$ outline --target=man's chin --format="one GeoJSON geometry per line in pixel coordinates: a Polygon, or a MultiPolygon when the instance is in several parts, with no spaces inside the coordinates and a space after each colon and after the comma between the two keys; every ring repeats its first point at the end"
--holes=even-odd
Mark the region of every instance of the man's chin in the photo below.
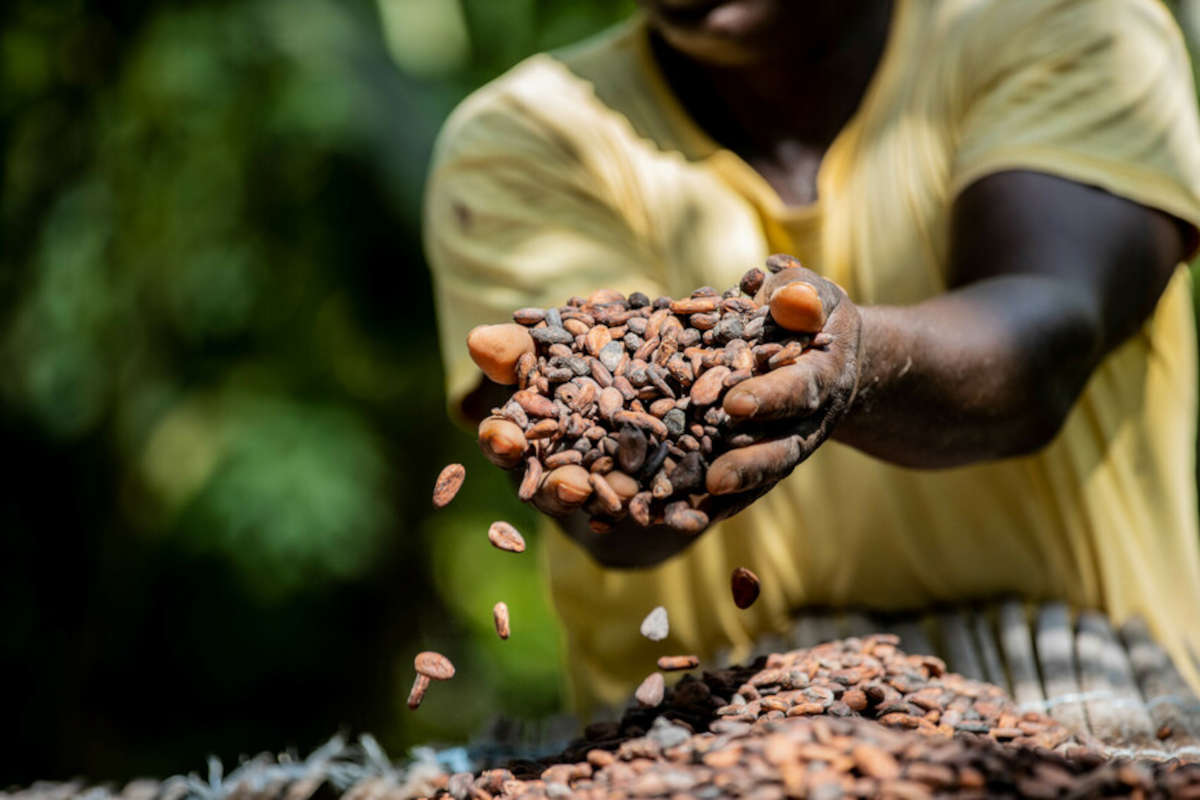
{"type": "Polygon", "coordinates": [[[656,0],[646,4],[654,26],[675,49],[697,61],[724,66],[746,65],[770,57],[770,49],[779,45],[778,37],[771,35],[776,15],[776,0],[656,0]]]}

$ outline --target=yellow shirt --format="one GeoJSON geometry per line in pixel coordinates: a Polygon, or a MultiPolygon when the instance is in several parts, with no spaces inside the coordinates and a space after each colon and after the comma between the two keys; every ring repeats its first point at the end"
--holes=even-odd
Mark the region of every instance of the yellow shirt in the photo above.
{"type": "MultiPolygon", "coordinates": [[[[704,284],[725,288],[772,252],[788,252],[843,286],[857,303],[910,304],[947,290],[948,215],[957,193],[987,173],[1020,168],[1065,176],[1200,224],[1200,137],[1191,74],[1180,33],[1163,5],[1150,0],[898,0],[884,56],[861,107],[819,166],[817,204],[790,209],[746,163],[708,138],[686,115],[656,69],[641,18],[562,54],[534,56],[468,98],[449,119],[437,145],[427,198],[425,239],[434,274],[449,398],[458,401],[479,379],[463,345],[467,330],[478,323],[505,321],[516,307],[554,305],[599,287],[681,296],[704,284]]],[[[745,654],[754,638],[788,628],[789,611],[809,605],[895,609],[1011,594],[1106,609],[1117,621],[1142,613],[1192,682],[1198,682],[1186,648],[1200,653],[1200,561],[1195,472],[1197,352],[1188,273],[1180,267],[1148,323],[1100,365],[1054,442],[1034,456],[934,472],[899,468],[830,442],[753,507],[704,534],[689,550],[659,567],[642,571],[605,571],[558,531],[547,535],[544,556],[554,602],[564,624],[576,704],[621,700],[660,653],[745,654]],[[739,612],[728,598],[728,575],[739,564],[762,577],[762,596],[751,609],[739,612]],[[671,613],[671,639],[655,645],[637,634],[640,619],[659,603],[671,613]]]]}

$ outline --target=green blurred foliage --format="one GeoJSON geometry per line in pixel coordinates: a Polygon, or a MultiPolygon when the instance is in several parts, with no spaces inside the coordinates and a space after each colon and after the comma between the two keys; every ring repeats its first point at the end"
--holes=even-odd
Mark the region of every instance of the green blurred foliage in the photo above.
{"type": "Polygon", "coordinates": [[[0,420],[11,469],[0,496],[1,701],[24,742],[0,764],[0,784],[81,774],[103,780],[197,769],[210,751],[227,759],[266,748],[310,748],[341,727],[374,732],[393,752],[425,740],[464,741],[497,713],[540,716],[558,710],[559,642],[534,558],[500,554],[483,543],[488,522],[505,517],[531,533],[534,519],[445,414],[429,280],[419,245],[420,196],[428,157],[440,121],[467,92],[531,53],[573,41],[623,18],[632,4],[581,0],[232,0],[196,2],[15,0],[0,11],[0,420]],[[434,691],[418,715],[404,709],[414,651],[431,647],[452,655],[461,673],[452,691],[434,691]],[[451,459],[467,464],[468,482],[457,502],[436,516],[428,503],[433,477],[451,459]],[[501,643],[491,630],[490,607],[500,598],[512,607],[514,639],[501,643]]]}

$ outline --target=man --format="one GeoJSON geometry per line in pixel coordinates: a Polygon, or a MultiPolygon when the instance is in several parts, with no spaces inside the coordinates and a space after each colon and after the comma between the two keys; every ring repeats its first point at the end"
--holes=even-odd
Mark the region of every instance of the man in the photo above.
{"type": "Polygon", "coordinates": [[[475,324],[501,322],[518,306],[554,305],[601,287],[683,297],[702,284],[725,289],[772,252],[793,253],[817,274],[797,271],[836,303],[825,329],[833,343],[792,367],[745,384],[726,408],[736,419],[791,419],[793,433],[712,466],[707,485],[730,496],[780,484],[698,538],[590,534],[576,513],[546,538],[546,570],[566,634],[577,703],[620,700],[660,651],[745,653],[756,637],[786,630],[790,613],[807,606],[910,608],[1012,595],[1106,610],[1115,621],[1142,614],[1195,686],[1189,652],[1200,652],[1200,577],[1195,480],[1196,347],[1188,275],[1179,263],[1194,252],[1200,215],[1200,133],[1186,53],[1170,14],[1155,0],[861,0],[837,4],[760,0],[648,0],[630,23],[565,53],[532,57],[464,102],[442,131],[430,180],[425,234],[436,283],[450,401],[477,415],[499,397],[467,359],[463,338],[475,324]],[[763,596],[748,612],[722,601],[734,566],[747,566],[762,578],[763,596]],[[660,603],[671,612],[671,641],[657,648],[634,634],[641,616],[660,603]]]}

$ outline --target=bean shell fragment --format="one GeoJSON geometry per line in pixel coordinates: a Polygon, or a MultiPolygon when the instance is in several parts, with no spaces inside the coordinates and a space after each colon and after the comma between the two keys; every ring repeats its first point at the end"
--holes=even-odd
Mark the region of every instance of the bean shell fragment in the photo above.
{"type": "Polygon", "coordinates": [[[662,641],[669,635],[669,620],[667,610],[662,606],[656,606],[643,620],[640,627],[641,634],[652,641],[662,641]]]}

